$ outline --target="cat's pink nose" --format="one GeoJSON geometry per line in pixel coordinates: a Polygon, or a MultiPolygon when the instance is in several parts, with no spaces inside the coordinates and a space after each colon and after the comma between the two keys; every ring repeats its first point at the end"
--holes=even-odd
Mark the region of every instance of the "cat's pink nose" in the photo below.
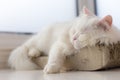
{"type": "Polygon", "coordinates": [[[73,40],[77,40],[77,37],[74,37],[73,40]]]}

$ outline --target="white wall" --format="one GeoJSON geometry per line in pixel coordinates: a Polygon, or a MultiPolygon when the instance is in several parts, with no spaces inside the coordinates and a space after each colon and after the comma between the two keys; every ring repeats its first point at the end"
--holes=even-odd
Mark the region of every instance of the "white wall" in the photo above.
{"type": "Polygon", "coordinates": [[[120,27],[120,0],[96,0],[97,2],[98,16],[102,17],[109,14],[113,16],[113,21],[114,25],[116,25],[119,29],[120,27]]]}
{"type": "Polygon", "coordinates": [[[36,32],[40,30],[43,27],[47,25],[52,23],[59,22],[67,21],[73,19],[76,15],[76,9],[75,0],[0,0],[0,31],[6,31],[23,32],[36,32]]]}

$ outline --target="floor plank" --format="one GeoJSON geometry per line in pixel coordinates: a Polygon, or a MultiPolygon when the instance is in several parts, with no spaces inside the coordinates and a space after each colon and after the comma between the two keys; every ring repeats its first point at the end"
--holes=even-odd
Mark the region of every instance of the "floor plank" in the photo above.
{"type": "Polygon", "coordinates": [[[97,71],[89,72],[83,71],[71,72],[56,74],[44,74],[42,70],[38,70],[26,71],[19,71],[5,70],[1,70],[0,73],[0,80],[119,80],[120,78],[120,69],[113,69],[115,70],[101,71],[97,71]]]}

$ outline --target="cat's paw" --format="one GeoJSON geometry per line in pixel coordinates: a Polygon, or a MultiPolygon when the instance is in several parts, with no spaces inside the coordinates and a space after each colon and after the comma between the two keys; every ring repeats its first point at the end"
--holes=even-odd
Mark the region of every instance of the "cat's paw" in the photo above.
{"type": "Polygon", "coordinates": [[[60,71],[60,66],[56,64],[47,64],[44,69],[44,73],[50,74],[53,73],[59,73],[60,71]]]}
{"type": "Polygon", "coordinates": [[[38,50],[34,48],[33,48],[29,50],[28,55],[30,58],[35,58],[40,56],[41,54],[42,53],[38,50]]]}

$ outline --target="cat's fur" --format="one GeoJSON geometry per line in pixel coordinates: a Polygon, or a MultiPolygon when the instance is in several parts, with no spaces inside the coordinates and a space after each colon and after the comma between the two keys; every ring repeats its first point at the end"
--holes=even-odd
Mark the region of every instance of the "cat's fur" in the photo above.
{"type": "Polygon", "coordinates": [[[106,46],[107,45],[114,43],[118,43],[116,42],[120,41],[120,35],[119,37],[120,32],[116,27],[112,25],[112,17],[109,15],[108,15],[102,19],[100,19],[89,11],[87,8],[83,8],[83,10],[80,16],[76,19],[75,20],[68,23],[58,24],[52,25],[41,32],[34,36],[29,40],[21,46],[14,50],[11,54],[9,58],[9,63],[11,67],[16,69],[19,70],[25,70],[36,69],[39,67],[33,62],[32,62],[31,58],[40,56],[41,55],[49,55],[48,63],[47,64],[44,69],[44,72],[47,73],[52,73],[59,72],[64,62],[66,56],[78,53],[78,51],[80,55],[80,49],[81,49],[87,46],[95,46],[98,41],[101,45],[103,42],[106,46]]]}

